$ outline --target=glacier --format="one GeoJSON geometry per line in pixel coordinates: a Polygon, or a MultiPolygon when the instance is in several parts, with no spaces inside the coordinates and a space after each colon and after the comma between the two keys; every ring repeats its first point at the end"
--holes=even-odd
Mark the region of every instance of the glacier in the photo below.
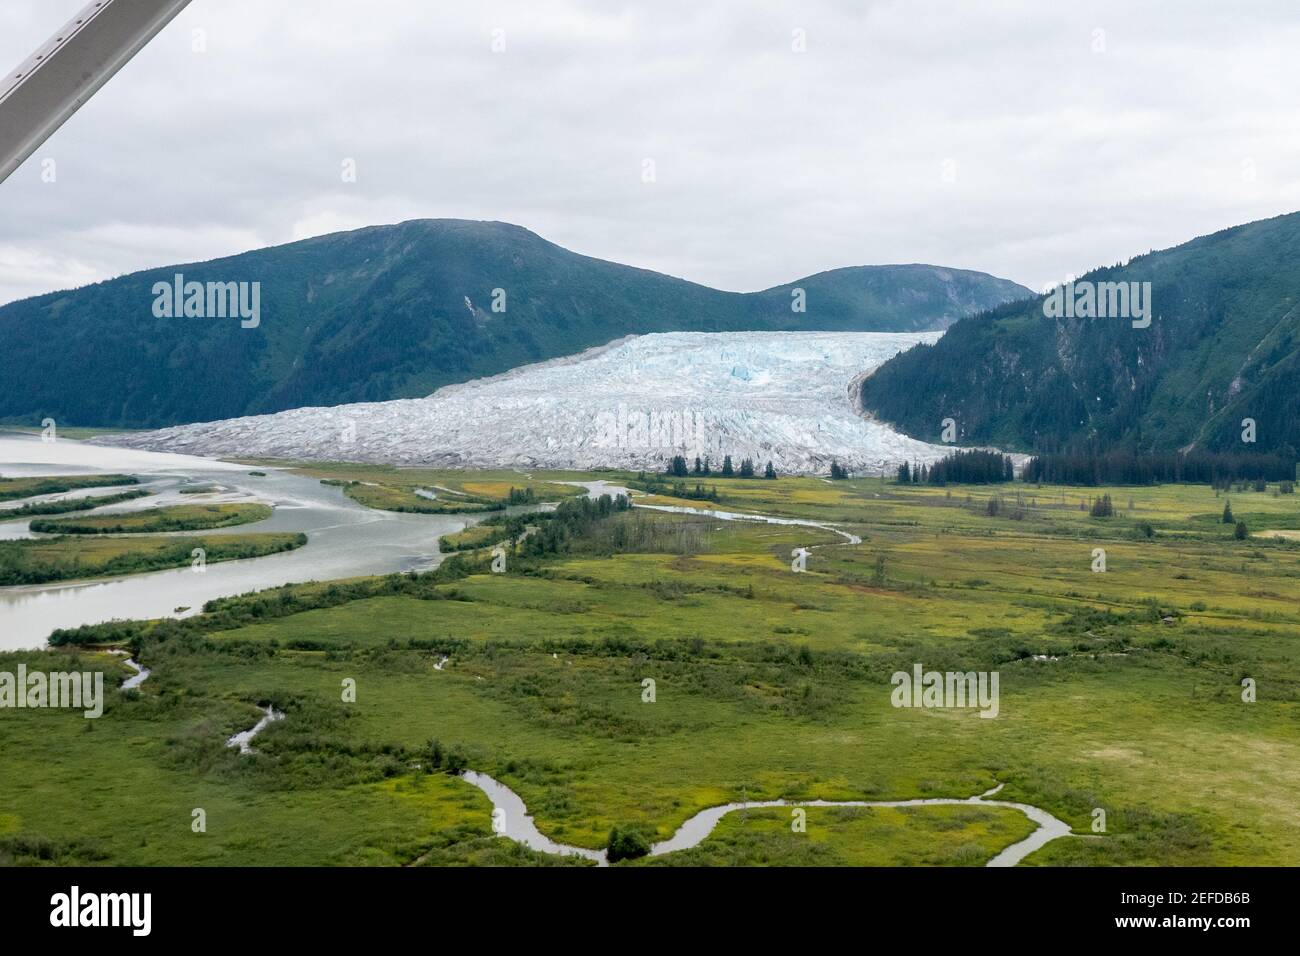
{"type": "Polygon", "coordinates": [[[953,449],[913,440],[863,414],[857,399],[861,379],[894,355],[917,344],[935,342],[943,332],[905,333],[787,332],[677,333],[632,336],[574,355],[443,388],[425,398],[308,408],[94,439],[96,443],[201,456],[331,460],[467,468],[662,470],[674,455],[708,457],[716,471],[726,454],[737,464],[748,456],[760,471],[769,460],[780,474],[825,474],[834,460],[858,475],[891,471],[902,461],[932,463],[953,449]]]}

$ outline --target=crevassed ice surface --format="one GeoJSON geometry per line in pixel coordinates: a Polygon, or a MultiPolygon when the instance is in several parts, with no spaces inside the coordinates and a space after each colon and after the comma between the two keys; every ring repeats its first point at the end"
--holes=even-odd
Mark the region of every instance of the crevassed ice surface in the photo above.
{"type": "Polygon", "coordinates": [[[295,410],[103,439],[107,443],[190,454],[344,460],[464,467],[576,468],[610,467],[659,469],[674,455],[709,456],[716,467],[725,455],[753,458],[759,469],[770,459],[780,473],[824,473],[834,459],[857,473],[877,473],[904,461],[934,462],[949,449],[913,440],[858,414],[855,385],[869,370],[918,343],[936,341],[942,333],[747,332],[743,333],[682,333],[634,336],[576,355],[441,389],[426,398],[295,410]]]}

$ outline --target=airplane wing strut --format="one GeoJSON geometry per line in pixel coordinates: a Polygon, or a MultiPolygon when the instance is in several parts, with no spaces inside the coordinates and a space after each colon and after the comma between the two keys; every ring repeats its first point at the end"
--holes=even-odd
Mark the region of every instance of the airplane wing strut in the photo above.
{"type": "Polygon", "coordinates": [[[0,78],[0,184],[5,180],[137,53],[189,4],[190,0],[99,0],[87,4],[81,12],[22,64],[0,78]]]}

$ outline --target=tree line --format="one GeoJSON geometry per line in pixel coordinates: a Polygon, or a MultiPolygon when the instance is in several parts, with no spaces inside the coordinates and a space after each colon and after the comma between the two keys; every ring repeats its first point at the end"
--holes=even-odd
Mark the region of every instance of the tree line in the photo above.
{"type": "Polygon", "coordinates": [[[998,453],[979,450],[954,452],[932,465],[902,463],[897,470],[897,481],[901,483],[944,485],[948,483],[981,484],[1006,482],[1014,479],[1014,466],[1011,457],[998,453]]]}
{"type": "Polygon", "coordinates": [[[1024,480],[1036,483],[1083,485],[1149,484],[1182,482],[1219,485],[1231,481],[1282,481],[1296,478],[1296,456],[1287,450],[1277,453],[1218,453],[1201,451],[1141,454],[1129,451],[1107,451],[1078,450],[1034,456],[1023,471],[1024,480]]]}
{"type": "MultiPolygon", "coordinates": [[[[715,474],[708,456],[694,458],[693,466],[689,466],[685,456],[678,455],[673,457],[664,473],[673,477],[710,476],[715,474]]],[[[738,468],[734,465],[732,456],[726,454],[720,470],[715,473],[724,478],[753,478],[758,477],[753,459],[747,457],[742,459],[738,468]]],[[[762,477],[766,479],[774,479],[778,476],[770,459],[763,469],[762,477]]]]}
{"type": "MultiPolygon", "coordinates": [[[[1233,483],[1251,482],[1258,486],[1271,480],[1290,484],[1296,477],[1296,459],[1290,452],[1225,454],[1212,452],[1164,453],[1105,452],[1079,450],[1035,456],[1027,463],[1020,476],[1024,482],[1089,486],[1112,485],[1147,485],[1161,483],[1198,483],[1227,488],[1233,483]]],[[[1015,473],[1012,457],[994,451],[957,451],[931,465],[903,462],[896,467],[896,481],[905,484],[982,484],[1014,481],[1015,473]]]]}

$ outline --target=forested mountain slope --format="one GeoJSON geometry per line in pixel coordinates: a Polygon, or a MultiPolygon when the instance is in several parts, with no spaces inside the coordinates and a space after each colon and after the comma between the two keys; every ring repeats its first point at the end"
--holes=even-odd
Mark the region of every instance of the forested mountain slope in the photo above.
{"type": "Polygon", "coordinates": [[[1294,451],[1300,443],[1300,214],[1292,214],[1223,230],[1173,248],[1137,257],[1125,265],[1095,270],[1075,282],[1151,282],[1152,319],[1148,328],[1136,328],[1128,318],[1046,318],[1041,296],[962,319],[936,344],[919,346],[886,363],[862,383],[864,409],[915,438],[937,439],[945,417],[957,420],[960,442],[1042,451],[1087,447],[1141,450],[1294,451]],[[1243,419],[1254,419],[1256,443],[1243,443],[1243,419]]]}
{"type": "Polygon", "coordinates": [[[653,272],[574,254],[520,227],[496,222],[419,220],[340,233],[209,262],[150,270],[71,291],[38,296],[0,308],[0,420],[37,421],[47,415],[67,424],[125,427],[151,427],[264,413],[295,407],[425,396],[440,387],[596,346],[630,334],[669,331],[805,330],[914,331],[942,328],[966,313],[1030,294],[1017,284],[980,273],[918,265],[874,266],[835,270],[756,294],[723,292],[653,272]],[[244,329],[237,318],[156,318],[154,283],[171,283],[178,272],[189,282],[260,282],[260,322],[244,329]],[[791,310],[794,287],[806,294],[806,312],[791,310]]]}

